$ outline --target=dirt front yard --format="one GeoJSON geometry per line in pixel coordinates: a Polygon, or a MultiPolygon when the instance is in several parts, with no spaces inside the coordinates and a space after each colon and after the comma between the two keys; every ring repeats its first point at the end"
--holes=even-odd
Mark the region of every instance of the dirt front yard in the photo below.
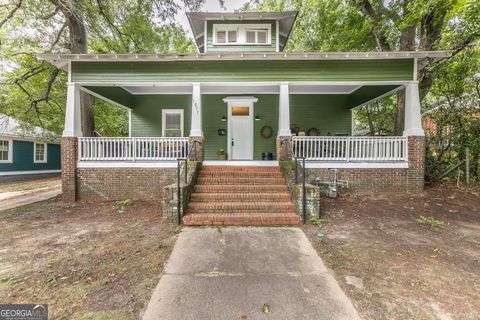
{"type": "Polygon", "coordinates": [[[321,256],[333,271],[337,280],[352,300],[364,319],[480,319],[480,194],[475,191],[462,191],[454,187],[437,186],[427,188],[425,193],[412,196],[369,197],[346,196],[335,199],[322,199],[325,224],[321,229],[325,236],[317,235],[318,227],[307,224],[304,229],[321,256]]]}
{"type": "Polygon", "coordinates": [[[161,204],[153,202],[139,202],[119,204],[111,202],[93,204],[89,203],[63,204],[58,197],[54,199],[0,212],[0,302],[5,303],[48,303],[50,319],[138,319],[159,279],[164,264],[170,253],[176,238],[176,226],[163,222],[161,215],[161,204]]]}

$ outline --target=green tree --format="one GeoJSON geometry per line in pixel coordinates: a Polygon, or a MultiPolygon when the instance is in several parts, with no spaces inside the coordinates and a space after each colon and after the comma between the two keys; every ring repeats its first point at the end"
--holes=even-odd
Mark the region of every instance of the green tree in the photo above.
{"type": "MultiPolygon", "coordinates": [[[[477,43],[480,35],[480,2],[476,0],[395,0],[388,1],[378,0],[284,0],[280,1],[266,0],[253,0],[243,9],[264,11],[299,10],[299,15],[287,50],[322,51],[366,51],[370,50],[389,51],[439,50],[444,49],[454,50],[454,55],[477,43]]],[[[430,67],[419,71],[418,76],[422,101],[430,91],[435,79],[430,67]]],[[[397,96],[397,106],[394,133],[401,136],[403,130],[404,108],[404,92],[400,91],[397,96]]]]}
{"type": "MultiPolygon", "coordinates": [[[[51,52],[64,53],[107,53],[144,52],[157,53],[194,51],[194,45],[186,36],[182,28],[172,20],[175,15],[182,7],[198,11],[204,0],[165,1],[155,0],[26,0],[12,0],[0,7],[0,67],[2,72],[0,79],[2,85],[0,89],[0,111],[31,123],[59,132],[63,126],[63,117],[65,102],[65,75],[55,67],[39,61],[34,57],[33,53],[51,52]]],[[[94,111],[92,107],[103,105],[88,95],[82,93],[82,130],[85,135],[92,135],[95,128],[94,115],[103,113],[94,111]]],[[[110,122],[125,120],[125,113],[111,111],[110,115],[96,120],[112,118],[110,122]]],[[[107,127],[98,124],[97,129],[107,127]]]]}

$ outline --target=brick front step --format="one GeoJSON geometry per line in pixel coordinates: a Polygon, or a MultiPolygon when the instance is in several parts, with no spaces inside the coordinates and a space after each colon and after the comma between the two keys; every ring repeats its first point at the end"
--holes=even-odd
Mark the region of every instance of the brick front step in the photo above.
{"type": "Polygon", "coordinates": [[[294,212],[295,210],[294,204],[291,202],[191,202],[189,206],[189,212],[194,213],[203,212],[201,213],[213,212],[211,213],[222,212],[226,213],[245,212],[263,212],[261,213],[280,212],[282,213],[287,212],[294,212]]]}
{"type": "Polygon", "coordinates": [[[246,184],[255,185],[280,185],[285,184],[283,178],[243,178],[231,178],[209,177],[199,177],[197,181],[197,185],[242,185],[246,184]]]}
{"type": "Polygon", "coordinates": [[[282,178],[281,172],[269,171],[230,171],[216,172],[212,171],[204,172],[203,171],[199,175],[199,177],[204,178],[212,177],[227,178],[233,177],[234,178],[257,178],[257,177],[261,178],[265,177],[266,178],[282,178]]]}
{"type": "Polygon", "coordinates": [[[280,169],[277,167],[267,167],[245,166],[203,166],[202,168],[202,172],[212,172],[210,171],[217,172],[249,172],[247,171],[254,172],[262,171],[265,172],[280,172],[280,169]]]}
{"type": "Polygon", "coordinates": [[[280,170],[278,167],[241,167],[219,166],[206,166],[201,170],[192,194],[187,212],[183,219],[184,225],[295,225],[300,223],[299,215],[295,212],[295,207],[280,170]]]}
{"type": "Polygon", "coordinates": [[[274,214],[250,214],[246,213],[222,214],[203,213],[201,214],[188,214],[182,218],[184,225],[194,226],[205,225],[298,225],[300,222],[299,216],[293,213],[289,214],[276,213],[274,214]]]}
{"type": "Polygon", "coordinates": [[[251,193],[197,193],[199,192],[191,194],[191,202],[207,202],[218,201],[229,202],[233,201],[246,202],[251,202],[255,201],[262,202],[287,202],[291,201],[290,194],[287,192],[273,192],[251,193]]]}
{"type": "Polygon", "coordinates": [[[235,193],[249,193],[272,192],[287,192],[287,188],[285,184],[279,185],[198,185],[198,184],[194,186],[194,193],[220,193],[224,192],[235,193]]]}

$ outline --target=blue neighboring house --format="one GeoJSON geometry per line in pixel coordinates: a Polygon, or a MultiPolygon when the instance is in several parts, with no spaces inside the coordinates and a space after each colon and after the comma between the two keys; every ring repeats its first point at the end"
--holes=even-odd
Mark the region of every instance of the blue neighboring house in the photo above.
{"type": "Polygon", "coordinates": [[[0,178],[3,176],[26,175],[56,173],[61,173],[60,146],[58,137],[53,133],[40,127],[32,126],[0,113],[0,178]]]}

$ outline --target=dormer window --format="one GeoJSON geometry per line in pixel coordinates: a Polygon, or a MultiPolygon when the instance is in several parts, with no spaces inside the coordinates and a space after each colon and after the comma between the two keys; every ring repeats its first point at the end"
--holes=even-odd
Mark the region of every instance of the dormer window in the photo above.
{"type": "Polygon", "coordinates": [[[216,28],[214,28],[215,33],[215,44],[234,44],[238,42],[238,35],[237,28],[232,26],[224,26],[223,28],[220,26],[216,26],[216,28]]]}
{"type": "Polygon", "coordinates": [[[271,24],[213,24],[213,45],[271,45],[271,24]]]}
{"type": "Polygon", "coordinates": [[[268,29],[246,29],[246,43],[249,44],[267,44],[268,42],[268,29]]]}

